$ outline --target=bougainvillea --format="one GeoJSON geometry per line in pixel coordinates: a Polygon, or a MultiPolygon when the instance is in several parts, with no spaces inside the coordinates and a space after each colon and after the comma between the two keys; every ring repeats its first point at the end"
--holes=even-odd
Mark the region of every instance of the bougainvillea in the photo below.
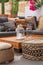
{"type": "Polygon", "coordinates": [[[39,8],[43,5],[43,0],[30,0],[30,10],[34,10],[33,11],[39,8]]]}
{"type": "Polygon", "coordinates": [[[34,10],[32,11],[36,10],[35,3],[35,1],[34,0],[30,0],[30,10],[34,10]]]}

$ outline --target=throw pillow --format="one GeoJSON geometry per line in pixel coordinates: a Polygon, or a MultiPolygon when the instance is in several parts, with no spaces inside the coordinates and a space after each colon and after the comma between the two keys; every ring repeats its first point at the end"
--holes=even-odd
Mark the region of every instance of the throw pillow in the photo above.
{"type": "Polygon", "coordinates": [[[36,29],[36,21],[35,17],[30,16],[26,18],[26,23],[28,24],[32,24],[30,25],[35,26],[31,29],[36,29]]]}
{"type": "Polygon", "coordinates": [[[10,22],[6,22],[5,21],[4,26],[6,29],[6,31],[15,31],[16,27],[14,23],[15,22],[8,21],[10,22]]]}
{"type": "Polygon", "coordinates": [[[43,30],[43,17],[42,15],[39,19],[38,31],[39,30],[43,30]]]}

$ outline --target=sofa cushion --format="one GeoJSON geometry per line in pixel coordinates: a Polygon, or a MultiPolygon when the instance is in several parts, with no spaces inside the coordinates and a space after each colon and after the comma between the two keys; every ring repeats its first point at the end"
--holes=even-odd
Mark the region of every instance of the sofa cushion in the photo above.
{"type": "Polygon", "coordinates": [[[42,15],[39,19],[38,31],[39,30],[43,30],[43,17],[42,15]]]}
{"type": "Polygon", "coordinates": [[[0,26],[0,32],[3,31],[4,31],[4,26],[0,26]]]}
{"type": "Polygon", "coordinates": [[[18,16],[19,19],[25,19],[25,17],[23,16],[18,16]]]}
{"type": "Polygon", "coordinates": [[[26,18],[26,23],[28,24],[30,24],[34,27],[31,29],[36,29],[36,18],[31,16],[30,16],[26,18]]]}
{"type": "Polygon", "coordinates": [[[6,29],[6,31],[15,31],[16,27],[14,23],[15,22],[8,21],[10,22],[6,22],[5,21],[4,26],[6,29]]]}
{"type": "Polygon", "coordinates": [[[16,34],[15,30],[14,32],[10,31],[9,32],[5,31],[6,32],[0,32],[0,37],[7,36],[12,36],[16,35],[16,34]]]}
{"type": "Polygon", "coordinates": [[[43,35],[43,30],[28,30],[27,29],[26,34],[32,34],[43,35]]]}
{"type": "Polygon", "coordinates": [[[8,18],[6,17],[0,17],[0,23],[7,22],[8,22],[8,18]]]}

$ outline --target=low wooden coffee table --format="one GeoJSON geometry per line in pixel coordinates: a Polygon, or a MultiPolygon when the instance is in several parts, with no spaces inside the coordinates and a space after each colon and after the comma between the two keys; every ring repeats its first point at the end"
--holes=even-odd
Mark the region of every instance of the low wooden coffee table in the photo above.
{"type": "Polygon", "coordinates": [[[6,37],[0,38],[0,42],[8,42],[13,45],[14,48],[19,51],[22,49],[22,45],[21,45],[25,38],[21,40],[16,39],[16,36],[12,36],[10,37],[6,37]]]}
{"type": "Polygon", "coordinates": [[[34,39],[35,38],[43,38],[43,35],[36,35],[30,34],[32,35],[25,36],[25,38],[21,40],[17,40],[16,37],[16,36],[4,37],[1,38],[0,36],[0,42],[7,42],[13,45],[13,46],[17,51],[21,51],[22,47],[22,42],[27,39],[30,40],[34,39]]]}

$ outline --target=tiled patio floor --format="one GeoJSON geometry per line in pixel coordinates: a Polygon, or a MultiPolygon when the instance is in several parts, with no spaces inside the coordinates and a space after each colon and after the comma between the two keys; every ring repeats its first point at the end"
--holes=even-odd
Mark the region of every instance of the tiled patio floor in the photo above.
{"type": "Polygon", "coordinates": [[[43,65],[43,61],[33,61],[23,58],[24,57],[20,54],[15,54],[14,61],[10,62],[12,63],[4,64],[0,64],[1,65],[43,65]]]}

